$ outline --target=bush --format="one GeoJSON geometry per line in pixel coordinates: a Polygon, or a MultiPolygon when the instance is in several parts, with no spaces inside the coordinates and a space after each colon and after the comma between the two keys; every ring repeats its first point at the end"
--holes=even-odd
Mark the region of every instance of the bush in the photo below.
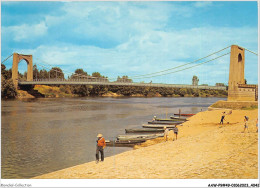
{"type": "Polygon", "coordinates": [[[7,80],[3,78],[5,77],[1,76],[1,98],[6,98],[4,99],[11,98],[15,98],[17,95],[17,91],[13,83],[12,79],[9,79],[7,80]]]}

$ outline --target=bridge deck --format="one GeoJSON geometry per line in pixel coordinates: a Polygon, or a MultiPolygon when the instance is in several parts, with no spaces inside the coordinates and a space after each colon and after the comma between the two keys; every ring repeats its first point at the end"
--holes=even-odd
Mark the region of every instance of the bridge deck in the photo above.
{"type": "Polygon", "coordinates": [[[94,82],[78,81],[74,81],[62,80],[60,81],[19,81],[18,84],[21,85],[95,85],[120,86],[130,86],[149,87],[156,87],[175,88],[185,88],[198,89],[202,89],[227,90],[227,87],[225,86],[200,86],[202,85],[197,86],[189,85],[173,84],[153,83],[137,83],[117,82],[94,82]]]}

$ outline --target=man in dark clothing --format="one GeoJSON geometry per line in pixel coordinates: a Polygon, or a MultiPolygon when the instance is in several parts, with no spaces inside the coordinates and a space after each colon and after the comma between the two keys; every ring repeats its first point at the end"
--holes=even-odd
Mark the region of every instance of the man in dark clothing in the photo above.
{"type": "MultiPolygon", "coordinates": [[[[176,141],[177,139],[178,131],[177,124],[173,129],[175,137],[176,137],[176,141]]],[[[173,140],[174,142],[174,137],[173,140]]]]}
{"type": "Polygon", "coordinates": [[[223,125],[223,122],[225,118],[225,112],[223,112],[220,123],[221,124],[223,125]]]}
{"type": "Polygon", "coordinates": [[[101,154],[101,162],[105,161],[104,160],[104,149],[106,145],[105,140],[102,136],[103,136],[102,134],[98,134],[97,136],[98,138],[97,142],[96,155],[96,163],[100,162],[99,161],[99,151],[101,154]]]}

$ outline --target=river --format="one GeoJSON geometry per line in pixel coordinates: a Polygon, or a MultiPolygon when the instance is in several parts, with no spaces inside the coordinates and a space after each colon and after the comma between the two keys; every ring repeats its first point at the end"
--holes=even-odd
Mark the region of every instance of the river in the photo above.
{"type": "MultiPolygon", "coordinates": [[[[115,139],[118,134],[125,134],[125,128],[141,128],[141,125],[152,119],[155,114],[159,118],[164,118],[177,113],[179,108],[184,113],[196,113],[200,111],[205,111],[213,103],[224,98],[166,98],[162,97],[154,98],[130,98],[124,97],[120,98],[98,97],[89,97],[85,98],[48,98],[21,100],[15,100],[1,101],[1,166],[2,179],[25,179],[80,164],[95,160],[96,139],[97,133],[102,133],[106,139],[115,139]]],[[[132,149],[120,147],[114,148],[108,146],[105,150],[105,157],[114,155],[132,149]]]]}

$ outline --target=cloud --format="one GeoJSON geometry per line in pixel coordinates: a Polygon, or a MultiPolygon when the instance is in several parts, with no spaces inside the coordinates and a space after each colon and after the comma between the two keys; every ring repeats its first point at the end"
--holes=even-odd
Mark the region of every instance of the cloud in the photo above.
{"type": "MultiPolygon", "coordinates": [[[[118,76],[126,75],[130,76],[148,74],[178,66],[188,63],[208,55],[232,44],[239,44],[250,49],[257,44],[257,29],[248,27],[240,28],[222,28],[208,27],[206,28],[195,28],[184,30],[167,32],[163,31],[151,31],[141,35],[137,35],[129,38],[129,40],[113,48],[106,49],[99,47],[88,45],[76,45],[70,44],[52,45],[42,45],[35,49],[29,50],[18,50],[18,53],[27,53],[32,54],[39,59],[34,61],[35,63],[39,62],[44,64],[46,62],[55,66],[60,66],[66,72],[74,72],[76,68],[82,68],[89,73],[97,71],[111,78],[115,78],[118,76]],[[241,29],[243,32],[241,36],[241,29]]],[[[195,73],[203,83],[209,83],[213,85],[217,82],[227,83],[229,66],[229,55],[228,55],[200,66],[174,73],[152,78],[142,78],[146,81],[152,79],[156,81],[171,83],[173,79],[177,82],[181,77],[181,82],[188,83],[195,73]]],[[[228,49],[193,64],[191,66],[217,57],[231,51],[228,49]]],[[[249,63],[247,66],[248,76],[258,68],[253,64],[249,63]]],[[[179,69],[174,69],[168,72],[173,72],[187,67],[183,67],[179,69]]]]}
{"type": "Polygon", "coordinates": [[[14,26],[2,27],[2,31],[4,36],[8,36],[9,38],[13,38],[14,41],[19,42],[23,40],[33,40],[38,37],[44,36],[47,32],[48,29],[45,23],[44,22],[40,22],[42,23],[32,25],[24,24],[18,26],[14,26]]]}
{"type": "MultiPolygon", "coordinates": [[[[115,77],[125,75],[131,76],[143,74],[147,74],[182,65],[208,55],[216,51],[233,44],[237,44],[257,52],[257,27],[242,26],[198,26],[188,25],[188,27],[182,27],[181,23],[177,25],[172,24],[172,20],[187,20],[187,23],[192,23],[192,17],[195,13],[196,7],[211,6],[213,3],[201,2],[197,2],[191,6],[185,6],[185,4],[165,2],[72,2],[66,2],[60,10],[61,14],[57,16],[52,14],[46,15],[44,20],[38,24],[32,25],[27,24],[16,26],[4,27],[4,34],[1,36],[13,37],[15,41],[34,40],[40,37],[47,40],[32,47],[18,47],[15,51],[19,53],[32,54],[39,59],[34,63],[42,63],[46,62],[55,66],[59,66],[66,72],[73,72],[78,68],[82,68],[89,73],[97,71],[108,77],[115,77]],[[14,31],[23,30],[17,35],[14,31]],[[11,36],[6,33],[11,33],[11,36]]],[[[145,81],[161,82],[172,83],[191,83],[192,76],[196,74],[203,83],[209,83],[214,85],[217,82],[227,82],[228,78],[229,60],[228,55],[212,62],[180,72],[152,78],[144,78],[145,81]]],[[[251,80],[257,78],[250,75],[255,75],[256,66],[249,63],[247,67],[251,80]]],[[[211,57],[212,58],[225,53],[223,52],[211,57]]]]}

